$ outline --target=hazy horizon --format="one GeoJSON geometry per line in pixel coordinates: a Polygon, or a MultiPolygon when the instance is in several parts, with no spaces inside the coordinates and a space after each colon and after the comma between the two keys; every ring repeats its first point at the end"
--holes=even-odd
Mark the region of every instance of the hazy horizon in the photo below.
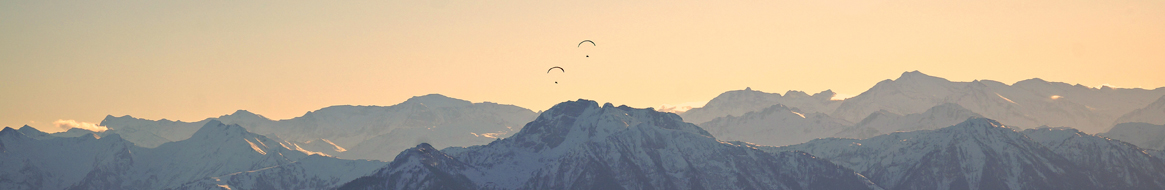
{"type": "Polygon", "coordinates": [[[811,94],[828,89],[847,97],[859,94],[881,80],[897,78],[904,71],[916,71],[954,81],[993,80],[1009,84],[1033,78],[1092,87],[1147,88],[1165,87],[1165,31],[1165,1],[1041,1],[1007,2],[857,1],[689,2],[469,2],[436,0],[416,2],[254,2],[150,1],[105,2],[0,1],[0,43],[0,126],[17,127],[29,125],[48,132],[61,131],[53,122],[73,120],[65,126],[99,122],[107,115],[190,121],[246,110],[274,119],[285,119],[331,105],[394,105],[414,96],[436,93],[473,102],[511,104],[537,111],[563,101],[582,98],[636,107],[704,103],[722,92],[747,88],[774,93],[796,90],[811,94]],[[562,66],[567,72],[546,74],[546,67],[562,66]],[[581,40],[593,40],[597,46],[576,47],[581,40]]]}

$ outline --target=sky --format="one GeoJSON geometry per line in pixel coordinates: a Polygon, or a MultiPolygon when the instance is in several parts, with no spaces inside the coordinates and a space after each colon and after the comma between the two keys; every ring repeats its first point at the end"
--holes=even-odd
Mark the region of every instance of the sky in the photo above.
{"type": "Polygon", "coordinates": [[[247,110],[274,119],[289,119],[331,105],[394,105],[414,96],[436,93],[471,101],[511,104],[538,111],[564,101],[582,98],[643,108],[665,105],[701,105],[722,92],[747,88],[768,92],[805,91],[811,94],[828,89],[852,97],[882,80],[895,78],[903,72],[916,70],[955,81],[987,79],[1008,83],[1034,78],[1093,86],[1157,88],[1165,85],[1165,6],[1162,0],[1034,0],[1030,1],[796,0],[707,2],[703,1],[359,1],[329,2],[292,0],[270,1],[173,0],[169,1],[24,1],[0,0],[0,126],[18,127],[28,125],[50,132],[98,123],[107,115],[191,121],[247,110]],[[597,45],[577,47],[579,41],[590,39],[597,45]],[[566,72],[545,72],[552,66],[562,66],[566,72]]]}

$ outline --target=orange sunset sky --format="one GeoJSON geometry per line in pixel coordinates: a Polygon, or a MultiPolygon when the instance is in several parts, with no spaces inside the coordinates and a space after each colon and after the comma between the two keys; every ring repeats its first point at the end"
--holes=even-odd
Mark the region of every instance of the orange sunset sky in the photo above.
{"type": "Polygon", "coordinates": [[[435,93],[476,102],[488,101],[542,110],[562,101],[584,98],[636,107],[657,107],[664,104],[703,104],[723,91],[750,88],[768,92],[805,91],[811,94],[828,89],[849,96],[859,94],[881,80],[896,78],[903,72],[916,70],[955,81],[987,79],[1008,83],[1034,78],[1093,86],[1107,84],[1118,87],[1153,89],[1165,84],[1165,0],[940,1],[885,0],[663,1],[304,1],[292,0],[270,1],[22,1],[0,0],[0,127],[30,125],[49,132],[62,131],[60,120],[97,124],[106,115],[130,115],[141,118],[195,121],[244,109],[275,119],[288,119],[330,105],[394,105],[414,96],[435,93]],[[584,39],[593,40],[598,46],[575,47],[584,39]],[[552,66],[562,66],[566,73],[545,73],[552,66]]]}

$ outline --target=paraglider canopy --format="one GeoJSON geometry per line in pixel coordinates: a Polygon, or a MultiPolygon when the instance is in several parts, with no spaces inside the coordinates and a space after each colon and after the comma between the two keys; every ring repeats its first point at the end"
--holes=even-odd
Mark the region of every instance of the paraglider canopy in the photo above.
{"type": "Polygon", "coordinates": [[[556,66],[554,67],[550,67],[552,68],[548,69],[547,73],[551,73],[549,72],[555,69],[558,69],[562,71],[562,72],[566,72],[565,71],[562,67],[556,66]]]}
{"type": "Polygon", "coordinates": [[[581,42],[575,47],[581,47],[582,44],[587,43],[588,43],[588,42],[592,44],[592,46],[597,46],[593,41],[589,40],[585,40],[581,42]]]}
{"type": "MultiPolygon", "coordinates": [[[[593,41],[589,40],[585,40],[581,42],[575,47],[581,47],[582,44],[587,43],[588,43],[588,42],[592,44],[592,46],[597,46],[593,41]]],[[[585,56],[589,58],[589,55],[587,55],[585,56]]]]}

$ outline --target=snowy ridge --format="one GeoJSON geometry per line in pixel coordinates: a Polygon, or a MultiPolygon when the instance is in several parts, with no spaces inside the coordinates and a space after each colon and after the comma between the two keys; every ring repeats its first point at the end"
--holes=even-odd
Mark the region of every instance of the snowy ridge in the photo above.
{"type": "Polygon", "coordinates": [[[708,131],[714,136],[724,141],[743,141],[762,145],[775,146],[782,146],[807,142],[812,139],[830,137],[848,128],[852,124],[844,120],[833,118],[821,113],[802,113],[798,108],[790,108],[783,105],[777,104],[756,112],[748,112],[739,117],[733,116],[722,117],[698,125],[708,131]]]}
{"type": "Polygon", "coordinates": [[[335,188],[339,185],[361,176],[371,174],[376,168],[383,167],[386,163],[377,161],[359,160],[345,160],[312,154],[293,163],[250,171],[238,172],[222,176],[210,177],[183,184],[175,189],[271,189],[330,189],[335,188]]]}
{"type": "Polygon", "coordinates": [[[108,115],[102,121],[100,125],[108,127],[112,133],[120,134],[124,138],[138,146],[150,148],[157,147],[163,143],[183,140],[189,137],[210,119],[191,123],[164,119],[156,121],[137,118],[129,116],[116,117],[108,115]]]}
{"type": "MultiPolygon", "coordinates": [[[[135,147],[115,134],[98,139],[96,135],[92,135],[76,137],[60,137],[37,139],[27,136],[23,133],[14,129],[7,127],[0,132],[0,146],[2,150],[0,154],[0,189],[60,189],[75,188],[74,184],[89,178],[93,175],[121,170],[124,164],[129,158],[129,151],[135,147]]],[[[29,133],[44,133],[29,127],[25,127],[29,133]]]]}
{"type": "Polygon", "coordinates": [[[684,123],[678,115],[622,106],[616,107],[609,103],[599,106],[595,101],[581,100],[561,103],[546,111],[513,136],[483,145],[464,148],[449,148],[454,154],[445,154],[424,144],[406,151],[376,175],[365,177],[347,184],[344,188],[359,189],[381,188],[439,189],[431,184],[455,184],[469,186],[463,189],[750,189],[880,189],[868,180],[852,171],[803,153],[791,152],[769,154],[748,146],[715,140],[709,133],[690,123],[684,123]],[[434,183],[426,178],[449,183],[434,183]],[[472,183],[466,184],[464,178],[472,183]]]}
{"type": "Polygon", "coordinates": [[[1115,126],[1108,132],[1099,134],[1097,135],[1130,143],[1144,149],[1161,150],[1165,149],[1165,125],[1158,125],[1146,123],[1122,123],[1115,126]]]}
{"type": "Polygon", "coordinates": [[[137,146],[121,138],[119,134],[110,134],[99,139],[96,134],[78,137],[31,138],[16,130],[9,128],[0,133],[0,144],[5,149],[0,155],[0,189],[158,189],[179,188],[186,184],[206,179],[229,179],[220,185],[241,189],[258,189],[277,187],[288,189],[321,188],[333,188],[342,183],[368,173],[384,164],[383,162],[342,160],[332,157],[310,156],[300,151],[290,149],[280,142],[248,132],[238,125],[227,125],[211,119],[187,140],[165,143],[155,148],[145,148],[137,146]]]}
{"type": "Polygon", "coordinates": [[[816,94],[810,95],[800,91],[787,91],[784,96],[777,93],[768,93],[760,91],[755,91],[750,88],[742,90],[728,91],[721,94],[708,102],[705,106],[698,108],[694,108],[681,114],[686,122],[695,123],[702,123],[707,122],[719,117],[734,116],[738,117],[748,112],[759,111],[777,104],[798,108],[806,113],[813,113],[817,112],[826,113],[831,113],[840,105],[840,101],[830,99],[837,94],[829,90],[823,91],[816,94]]]}
{"type": "Polygon", "coordinates": [[[427,143],[422,143],[413,148],[406,150],[398,155],[393,162],[384,168],[378,170],[375,174],[357,179],[342,186],[337,189],[367,189],[371,190],[396,189],[475,189],[477,186],[460,172],[475,169],[439,151],[427,143]]]}
{"type": "Polygon", "coordinates": [[[345,159],[358,159],[391,160],[399,151],[421,142],[427,142],[439,147],[480,145],[499,138],[507,137],[520,129],[520,124],[534,118],[536,113],[524,108],[487,102],[473,103],[436,94],[415,97],[394,106],[332,106],[309,112],[300,117],[277,121],[243,110],[231,114],[196,122],[178,122],[166,120],[155,121],[133,118],[129,116],[117,117],[107,116],[102,125],[110,127],[114,133],[120,133],[132,142],[145,147],[155,147],[163,143],[189,138],[196,130],[210,120],[218,120],[228,124],[238,124],[257,134],[264,134],[295,145],[309,152],[319,152],[345,159]]]}
{"type": "Polygon", "coordinates": [[[1092,183],[1104,189],[1160,189],[1165,188],[1165,164],[1161,158],[1131,144],[1094,135],[1090,135],[1071,128],[1061,127],[1057,128],[1049,128],[1027,129],[1022,132],[1026,136],[1050,149],[1057,154],[1069,160],[1076,166],[1086,171],[1092,183]]]}
{"type": "Polygon", "coordinates": [[[1011,85],[989,80],[978,80],[970,82],[953,82],[914,71],[903,73],[898,79],[882,81],[860,95],[847,99],[833,112],[831,116],[851,121],[857,121],[873,113],[883,110],[898,114],[920,113],[931,107],[946,103],[955,103],[974,112],[1010,125],[1027,127],[1048,126],[1063,126],[1076,128],[1089,133],[1095,133],[1107,131],[1118,116],[1142,107],[1165,94],[1165,87],[1152,90],[1138,89],[1093,88],[1057,82],[1048,82],[1037,78],[1017,82],[1011,85]]]}
{"type": "Polygon", "coordinates": [[[33,127],[26,125],[25,125],[16,130],[27,137],[39,140],[51,138],[57,137],[47,133],[38,130],[33,127]]]}

